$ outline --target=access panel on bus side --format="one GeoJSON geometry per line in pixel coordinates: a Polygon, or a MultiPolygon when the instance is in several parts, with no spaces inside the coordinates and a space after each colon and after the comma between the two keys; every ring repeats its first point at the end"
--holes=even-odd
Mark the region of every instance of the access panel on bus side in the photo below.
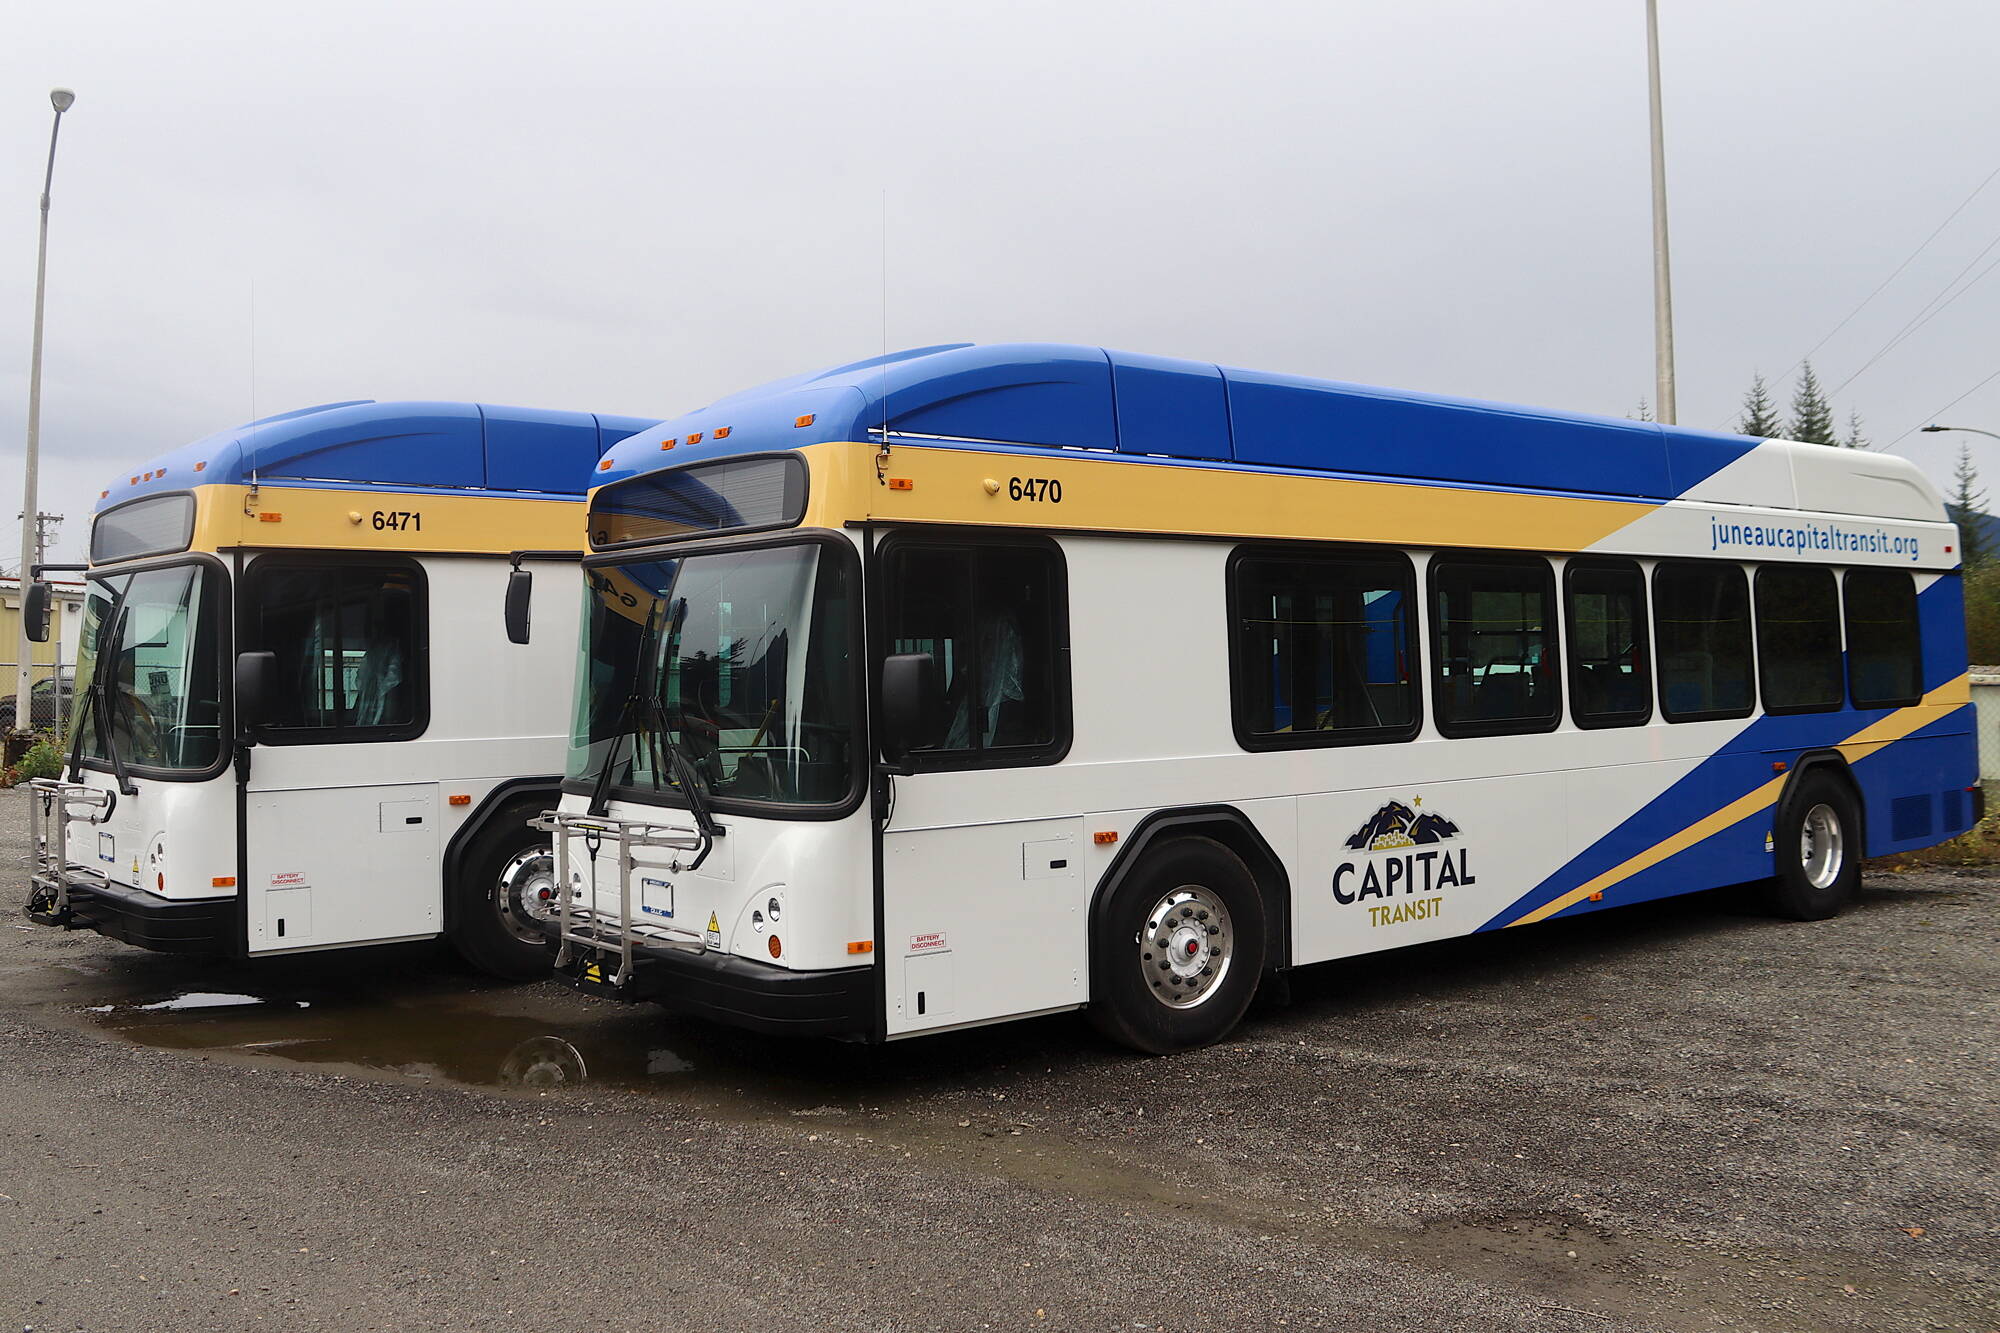
{"type": "MultiPolygon", "coordinates": [[[[1083,1004],[1087,980],[1083,911],[1084,825],[1081,817],[884,832],[883,841],[884,964],[887,975],[887,1033],[894,1036],[1083,1004]]],[[[932,774],[898,780],[910,784],[966,781],[966,774],[932,774]]]]}
{"type": "Polygon", "coordinates": [[[434,935],[441,929],[437,788],[434,783],[252,792],[248,797],[248,936],[250,953],[257,953],[434,935]]]}

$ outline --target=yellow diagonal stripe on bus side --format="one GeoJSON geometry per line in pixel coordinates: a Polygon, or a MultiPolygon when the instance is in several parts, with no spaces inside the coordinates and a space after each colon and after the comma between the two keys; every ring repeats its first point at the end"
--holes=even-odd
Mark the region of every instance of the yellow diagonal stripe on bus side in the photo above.
{"type": "MultiPolygon", "coordinates": [[[[1507,923],[1510,927],[1540,921],[1629,878],[1776,803],[1787,778],[1781,774],[1701,820],[1553,900],[1507,923]]],[[[1895,711],[1833,747],[1853,762],[1945,715],[1942,711],[1969,702],[1969,674],[1964,674],[1926,694],[1918,704],[1895,711]]]]}

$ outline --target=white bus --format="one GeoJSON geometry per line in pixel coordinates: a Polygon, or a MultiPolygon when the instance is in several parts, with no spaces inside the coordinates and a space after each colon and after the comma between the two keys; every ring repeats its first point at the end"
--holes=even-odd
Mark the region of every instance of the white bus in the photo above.
{"type": "Polygon", "coordinates": [[[170,952],[257,956],[444,936],[473,964],[504,977],[546,976],[550,952],[534,918],[545,913],[551,884],[547,843],[523,823],[551,800],[560,769],[575,610],[567,597],[544,609],[539,646],[509,645],[487,608],[505,581],[509,549],[581,545],[584,480],[606,448],[647,420],[465,404],[348,402],[273,417],[187,445],[119,478],[102,492],[93,525],[76,698],[64,779],[35,783],[37,860],[28,903],[32,919],[170,952]]]}
{"type": "Polygon", "coordinates": [[[579,987],[762,1028],[884,1040],[1084,1006],[1108,1034],[1149,1052],[1213,1042],[1235,1024],[1264,977],[1287,968],[1729,884],[1760,882],[1774,910],[1800,919],[1832,915],[1857,893],[1860,858],[1951,838],[1979,816],[1954,527],[1933,487],[1907,462],[1875,454],[1431,397],[1084,348],[1035,345],[926,348],[745,392],[636,436],[603,459],[591,499],[577,721],[556,829],[561,974],[579,987]]]}

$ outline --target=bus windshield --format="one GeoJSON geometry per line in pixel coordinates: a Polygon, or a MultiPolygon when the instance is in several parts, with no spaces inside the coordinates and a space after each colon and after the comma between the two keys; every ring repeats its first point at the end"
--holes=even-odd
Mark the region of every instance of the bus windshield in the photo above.
{"type": "Polygon", "coordinates": [[[107,740],[125,765],[158,770],[201,771],[217,765],[222,754],[219,575],[205,565],[187,564],[123,574],[92,574],[78,655],[77,688],[79,702],[95,682],[101,685],[93,710],[102,709],[102,717],[87,716],[81,701],[74,711],[83,731],[82,756],[111,763],[107,740]]]}
{"type": "Polygon", "coordinates": [[[609,786],[630,791],[679,790],[670,752],[678,747],[705,790],[718,799],[797,805],[837,804],[850,794],[856,749],[851,632],[855,607],[849,577],[836,549],[826,544],[793,545],[597,566],[587,571],[576,717],[567,766],[570,779],[595,784],[610,763],[609,786]]]}

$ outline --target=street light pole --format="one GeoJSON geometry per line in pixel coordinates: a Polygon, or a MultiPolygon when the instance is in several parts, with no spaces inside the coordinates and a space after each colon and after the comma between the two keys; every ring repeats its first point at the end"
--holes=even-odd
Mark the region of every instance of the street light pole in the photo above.
{"type": "Polygon", "coordinates": [[[1657,0],[1646,0],[1651,148],[1656,354],[1656,419],[1663,424],[1674,424],[1677,420],[1663,127],[1657,10],[1657,0]]]}
{"type": "Polygon", "coordinates": [[[32,643],[28,637],[27,594],[36,553],[38,525],[38,462],[47,240],[53,169],[61,118],[76,100],[72,90],[57,88],[49,93],[54,115],[43,190],[40,197],[40,223],[35,291],[22,509],[21,558],[18,578],[21,612],[17,636],[16,729],[32,729],[31,688],[32,643]]]}
{"type": "Polygon", "coordinates": [[[1921,433],[1954,432],[1979,434],[2000,440],[2000,434],[1992,431],[1976,428],[1953,427],[1933,424],[1919,428],[1921,433]]]}

